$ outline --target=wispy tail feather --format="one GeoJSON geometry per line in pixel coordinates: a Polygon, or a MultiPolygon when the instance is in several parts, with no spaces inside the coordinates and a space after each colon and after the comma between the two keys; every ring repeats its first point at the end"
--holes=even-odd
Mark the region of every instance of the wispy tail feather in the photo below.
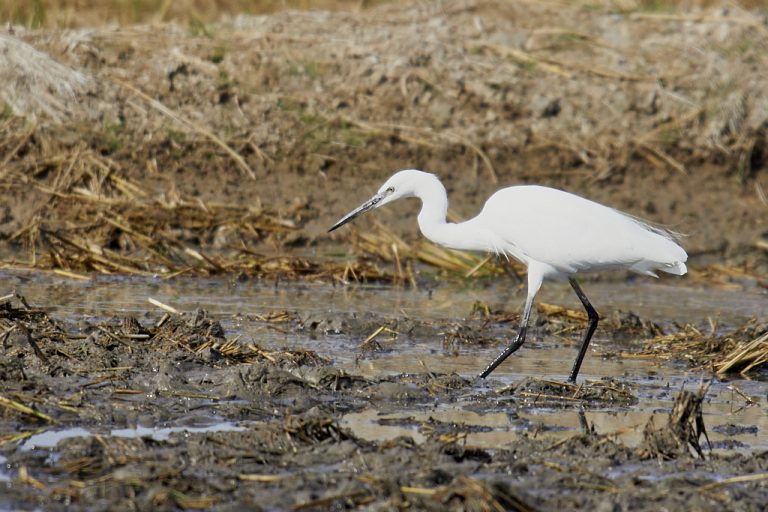
{"type": "Polygon", "coordinates": [[[685,263],[681,261],[676,261],[676,262],[668,264],[658,270],[675,275],[685,275],[687,272],[687,267],[685,263]]]}
{"type": "Polygon", "coordinates": [[[636,263],[630,267],[630,270],[637,273],[653,277],[658,277],[655,271],[659,270],[666,273],[677,275],[682,275],[686,274],[687,270],[686,264],[681,261],[668,262],[664,263],[644,260],[636,263]]]}

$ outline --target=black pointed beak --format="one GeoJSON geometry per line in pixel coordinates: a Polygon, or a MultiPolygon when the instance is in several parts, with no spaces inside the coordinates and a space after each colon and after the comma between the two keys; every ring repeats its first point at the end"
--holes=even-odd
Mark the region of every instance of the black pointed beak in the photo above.
{"type": "Polygon", "coordinates": [[[335,230],[364,213],[376,207],[379,202],[386,197],[386,194],[376,194],[376,195],[346,215],[333,225],[327,232],[331,232],[335,230]]]}

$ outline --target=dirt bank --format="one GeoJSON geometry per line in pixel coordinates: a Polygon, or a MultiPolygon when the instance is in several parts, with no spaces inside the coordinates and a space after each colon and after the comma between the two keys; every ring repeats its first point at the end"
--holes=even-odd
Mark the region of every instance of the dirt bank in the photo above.
{"type": "MultiPolygon", "coordinates": [[[[174,24],[34,32],[14,31],[13,35],[78,72],[77,96],[63,96],[46,111],[23,98],[24,86],[5,94],[9,106],[38,113],[32,127],[5,110],[3,182],[6,198],[0,230],[7,250],[45,253],[51,244],[61,246],[48,232],[82,237],[93,247],[129,255],[143,244],[135,231],[151,237],[157,232],[197,249],[279,251],[288,246],[327,245],[326,227],[369,194],[395,169],[414,167],[432,170],[445,180],[457,217],[473,215],[491,191],[504,184],[539,182],[572,190],[684,232],[693,263],[747,263],[750,268],[765,269],[767,225],[765,152],[768,100],[762,69],[768,44],[765,24],[757,12],[734,9],[673,13],[488,2],[450,2],[439,4],[392,5],[356,12],[286,12],[256,17],[242,16],[192,29],[174,24]],[[252,213],[233,222],[214,215],[191,226],[160,226],[142,231],[147,215],[133,215],[130,205],[166,210],[184,202],[212,211],[221,203],[252,213]],[[286,222],[278,232],[253,214],[268,213],[286,222]],[[121,208],[121,218],[100,225],[104,212],[121,208]]],[[[410,218],[414,205],[383,212],[378,218],[412,239],[416,235],[410,218]]],[[[67,266],[65,256],[38,264],[67,266]]],[[[17,83],[24,84],[24,71],[15,70],[17,83]]]]}

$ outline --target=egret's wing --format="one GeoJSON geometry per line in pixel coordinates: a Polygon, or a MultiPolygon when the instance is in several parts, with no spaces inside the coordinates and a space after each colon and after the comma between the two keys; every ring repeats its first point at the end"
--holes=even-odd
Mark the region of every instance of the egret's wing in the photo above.
{"type": "Polygon", "coordinates": [[[492,196],[479,216],[505,241],[530,259],[550,265],[559,271],[567,273],[583,270],[597,270],[603,268],[637,268],[638,263],[648,262],[651,267],[685,261],[687,255],[672,239],[668,232],[655,228],[611,208],[563,191],[537,186],[521,186],[503,189],[492,196]]]}

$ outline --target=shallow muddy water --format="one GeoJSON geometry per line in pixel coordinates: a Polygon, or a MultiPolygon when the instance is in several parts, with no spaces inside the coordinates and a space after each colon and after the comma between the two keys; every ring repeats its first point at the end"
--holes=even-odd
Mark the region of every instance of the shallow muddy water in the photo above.
{"type": "MultiPolygon", "coordinates": [[[[443,479],[422,478],[440,464],[439,456],[452,445],[454,465],[444,466],[456,485],[463,485],[459,475],[490,481],[526,466],[513,487],[546,509],[561,501],[560,490],[571,485],[566,467],[583,468],[606,489],[641,481],[661,481],[673,488],[681,478],[706,484],[742,474],[759,475],[768,449],[767,373],[724,381],[679,362],[638,355],[643,337],[611,330],[610,318],[627,310],[668,330],[689,322],[701,329],[728,332],[755,317],[765,320],[766,292],[748,285],[729,288],[699,288],[682,282],[641,280],[584,283],[584,289],[606,320],[598,329],[580,374],[579,385],[617,387],[617,394],[592,400],[549,396],[546,391],[510,391],[529,377],[563,383],[571,367],[583,327],[535,315],[526,345],[485,380],[475,378],[514,332],[525,288],[514,282],[450,284],[417,290],[400,287],[227,281],[214,279],[97,278],[86,283],[43,274],[4,274],[7,289],[21,293],[32,306],[69,325],[71,344],[43,346],[48,359],[64,354],[68,362],[92,343],[101,348],[94,367],[35,374],[55,400],[19,391],[7,394],[61,414],[55,423],[22,426],[20,432],[10,432],[12,422],[1,423],[0,481],[19,494],[0,503],[0,510],[17,508],[20,502],[63,503],[57,491],[63,484],[84,506],[107,509],[130,493],[124,473],[151,483],[154,464],[169,464],[165,471],[186,463],[186,453],[213,448],[214,459],[200,465],[192,480],[164,476],[166,488],[193,485],[184,495],[202,496],[200,503],[173,497],[171,508],[206,508],[204,498],[228,486],[234,475],[221,475],[223,460],[238,460],[233,492],[266,496],[265,509],[302,508],[337,488],[325,479],[353,482],[361,472],[397,480],[404,497],[415,483],[434,489],[443,479]],[[702,413],[712,449],[701,439],[705,452],[722,458],[705,466],[645,464],[628,452],[642,445],[648,420],[664,425],[680,389],[694,391],[711,380],[702,413]],[[266,352],[267,364],[224,358],[225,349],[165,346],[156,327],[165,312],[148,298],[179,310],[190,324],[224,328],[221,341],[266,352]],[[119,334],[126,316],[153,330],[156,347],[134,340],[106,343],[117,335],[93,338],[94,328],[119,334]],[[478,303],[510,319],[485,323],[472,314],[478,303]],[[320,365],[291,363],[290,358],[310,350],[325,360],[320,365]],[[351,437],[358,453],[354,463],[344,451],[351,437]],[[550,481],[531,492],[525,478],[550,481]],[[287,483],[273,484],[291,478],[292,502],[285,501],[287,483]],[[585,436],[590,449],[574,446],[579,435],[585,436]],[[605,442],[608,438],[614,451],[598,456],[605,442]],[[380,330],[367,350],[361,343],[380,330]],[[745,464],[754,453],[756,470],[745,464]],[[388,459],[392,446],[403,452],[388,459]],[[732,466],[729,457],[740,457],[740,465],[732,466]]],[[[541,302],[579,308],[567,284],[547,283],[539,298],[541,302]]],[[[578,483],[573,499],[603,499],[578,483]]],[[[757,482],[748,497],[758,504],[766,490],[757,482]]],[[[28,378],[36,367],[32,355],[26,364],[28,378]]],[[[251,503],[238,494],[233,503],[251,503]]]]}
{"type": "MultiPolygon", "coordinates": [[[[199,307],[215,314],[229,315],[239,313],[263,314],[287,309],[302,312],[333,313],[375,311],[383,316],[418,316],[428,319],[466,317],[476,300],[510,311],[518,311],[524,299],[524,284],[508,279],[489,285],[485,282],[470,282],[464,286],[449,285],[417,289],[379,285],[332,285],[313,283],[247,281],[234,283],[230,280],[182,277],[169,280],[158,278],[96,276],[90,281],[73,280],[52,275],[13,273],[1,273],[6,290],[16,289],[32,303],[51,311],[74,315],[108,316],[114,314],[142,314],[150,308],[147,300],[150,296],[182,311],[199,307]]],[[[709,317],[725,323],[737,323],[754,316],[765,314],[768,307],[768,292],[755,287],[736,285],[730,288],[693,287],[668,279],[657,281],[651,279],[633,278],[628,281],[587,282],[583,287],[603,316],[616,309],[629,310],[660,322],[698,322],[709,317]]],[[[577,308],[578,301],[567,283],[546,283],[537,296],[537,300],[577,308]]]]}
{"type": "MultiPolygon", "coordinates": [[[[358,347],[367,334],[336,333],[339,315],[376,313],[369,334],[388,319],[415,318],[461,324],[478,300],[494,308],[516,313],[522,303],[525,288],[511,281],[492,284],[447,285],[421,290],[382,286],[333,286],[324,284],[244,282],[238,283],[215,279],[151,279],[99,278],[85,283],[52,276],[5,275],[9,288],[15,287],[34,307],[39,305],[57,318],[98,320],[116,316],[135,315],[140,317],[155,308],[147,301],[150,297],[184,312],[203,308],[219,320],[229,336],[237,335],[271,348],[310,348],[351,374],[367,377],[423,372],[452,373],[471,378],[501,350],[501,345],[445,347],[440,337],[396,336],[386,331],[376,338],[382,348],[372,355],[362,355],[358,347]],[[287,310],[320,325],[316,331],[307,332],[264,326],[263,316],[287,310]]],[[[584,429],[584,419],[597,433],[612,434],[629,446],[636,445],[650,416],[670,410],[675,393],[683,387],[692,391],[711,378],[710,372],[692,371],[681,364],[645,358],[602,357],[630,349],[634,340],[613,341],[609,328],[598,328],[580,374],[580,379],[618,378],[631,386],[639,401],[632,405],[603,405],[591,408],[551,406],[531,398],[523,408],[507,409],[502,400],[495,411],[474,411],[472,395],[480,389],[496,389],[528,377],[564,380],[575,356],[576,342],[572,334],[538,337],[535,327],[524,347],[494,372],[488,382],[477,381],[453,402],[420,403],[391,410],[379,406],[346,414],[340,422],[362,438],[379,441],[406,434],[418,442],[427,437],[416,428],[428,420],[472,426],[466,442],[485,448],[500,447],[523,434],[542,433],[552,436],[567,436],[584,429]]],[[[717,329],[730,329],[766,312],[768,297],[764,290],[740,286],[733,289],[698,288],[671,281],[636,280],[611,282],[587,282],[583,287],[604,317],[618,310],[629,310],[660,325],[689,322],[701,326],[710,321],[716,322],[717,329]]],[[[768,419],[765,383],[758,374],[758,380],[732,379],[727,381],[713,380],[704,409],[704,418],[715,450],[768,450],[768,419]],[[743,395],[753,398],[749,404],[743,395]]],[[[546,283],[538,300],[578,308],[578,303],[566,283],[546,283]]],[[[142,428],[182,428],[182,426],[147,426],[142,428]]],[[[510,334],[516,325],[509,323],[510,334]]]]}

